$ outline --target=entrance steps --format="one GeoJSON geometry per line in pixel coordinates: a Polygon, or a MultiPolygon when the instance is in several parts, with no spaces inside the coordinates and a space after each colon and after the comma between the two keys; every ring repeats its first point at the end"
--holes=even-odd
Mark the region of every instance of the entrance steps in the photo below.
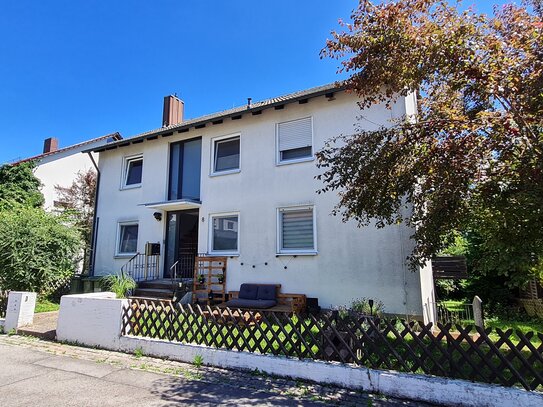
{"type": "Polygon", "coordinates": [[[137,283],[137,287],[134,293],[133,297],[155,298],[172,300],[173,299],[175,287],[178,285],[176,281],[172,287],[172,279],[156,279],[158,280],[142,281],[137,283]]]}

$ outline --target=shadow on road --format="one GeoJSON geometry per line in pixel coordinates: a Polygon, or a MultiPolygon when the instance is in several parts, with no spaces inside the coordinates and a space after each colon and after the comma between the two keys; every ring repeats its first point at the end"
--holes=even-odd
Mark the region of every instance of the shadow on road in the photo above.
{"type": "Polygon", "coordinates": [[[244,388],[242,382],[237,387],[231,384],[211,383],[177,377],[169,377],[154,382],[151,392],[172,406],[184,403],[196,403],[200,406],[212,405],[237,406],[250,405],[287,406],[311,406],[324,405],[321,403],[316,403],[309,401],[294,400],[288,397],[273,393],[244,388]]]}

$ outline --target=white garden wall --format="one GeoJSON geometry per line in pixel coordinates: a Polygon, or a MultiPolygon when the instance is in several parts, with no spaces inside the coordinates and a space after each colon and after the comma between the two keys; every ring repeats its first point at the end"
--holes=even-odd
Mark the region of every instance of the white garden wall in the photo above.
{"type": "Polygon", "coordinates": [[[61,298],[60,310],[57,325],[56,335],[58,341],[75,342],[91,346],[98,346],[110,349],[117,349],[119,345],[120,332],[121,328],[121,312],[126,300],[115,299],[115,294],[110,292],[103,292],[101,293],[96,293],[72,295],[66,295],[61,298]]]}
{"type": "Polygon", "coordinates": [[[404,399],[415,400],[447,406],[500,407],[507,406],[540,407],[543,403],[543,394],[498,386],[429,376],[377,370],[331,362],[291,359],[282,357],[227,350],[220,350],[198,345],[185,345],[154,339],[134,337],[120,337],[120,351],[132,352],[139,348],[145,355],[154,356],[192,363],[196,355],[202,356],[205,365],[227,368],[236,368],[253,370],[257,369],[271,375],[284,376],[347,387],[404,399]]]}
{"type": "Polygon", "coordinates": [[[57,333],[57,339],[126,352],[134,352],[137,348],[147,355],[192,363],[196,355],[202,356],[204,364],[226,368],[257,369],[269,374],[309,380],[373,392],[395,397],[421,401],[449,406],[465,406],[490,407],[517,406],[534,407],[543,405],[543,394],[511,388],[429,376],[376,370],[331,362],[299,360],[282,357],[218,349],[197,345],[187,345],[155,339],[126,336],[121,336],[121,311],[124,300],[113,299],[113,293],[95,293],[62,297],[57,333]]]}

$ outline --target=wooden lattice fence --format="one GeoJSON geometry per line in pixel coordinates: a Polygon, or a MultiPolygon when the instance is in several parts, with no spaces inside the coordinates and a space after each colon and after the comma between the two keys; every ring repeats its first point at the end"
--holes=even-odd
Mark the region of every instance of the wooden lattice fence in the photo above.
{"type": "Polygon", "coordinates": [[[273,312],[236,310],[175,304],[168,301],[161,301],[132,299],[123,310],[123,321],[122,334],[148,337],[184,343],[202,344],[212,347],[267,354],[282,355],[304,359],[332,360],[374,368],[421,373],[499,384],[506,386],[521,386],[528,390],[543,389],[543,333],[527,333],[487,329],[449,324],[439,324],[434,328],[432,324],[394,319],[377,319],[358,314],[323,313],[318,315],[294,315],[273,312]]]}

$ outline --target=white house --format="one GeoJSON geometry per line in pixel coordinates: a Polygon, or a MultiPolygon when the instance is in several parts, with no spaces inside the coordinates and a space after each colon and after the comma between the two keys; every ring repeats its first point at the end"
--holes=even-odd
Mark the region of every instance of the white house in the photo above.
{"type": "Polygon", "coordinates": [[[115,273],[137,253],[143,253],[147,242],[160,243],[160,276],[169,277],[171,265],[200,253],[228,256],[226,290],[238,290],[242,282],[282,284],[282,291],[316,297],[322,307],[349,305],[355,298],[368,297],[382,300],[387,312],[428,317],[426,309],[433,300],[433,283],[430,267],[412,273],[404,262],[412,247],[409,237],[413,231],[402,225],[379,229],[372,227],[358,228],[355,222],[343,223],[340,218],[330,215],[339,198],[334,193],[316,194],[322,184],[314,178],[318,173],[314,154],[334,135],[353,133],[355,123],[371,128],[389,124],[391,119],[414,112],[415,97],[401,98],[391,111],[378,105],[361,112],[355,96],[332,84],[258,102],[236,108],[186,121],[182,120],[182,102],[174,97],[166,97],[164,127],[89,150],[99,153],[100,180],[97,207],[96,243],[93,272],[96,276],[115,273]],[[179,117],[172,120],[172,110],[179,117]],[[363,112],[364,120],[356,120],[363,112]]]}
{"type": "Polygon", "coordinates": [[[70,146],[59,148],[59,143],[57,138],[49,138],[44,141],[43,153],[38,155],[14,162],[13,165],[28,161],[36,161],[35,176],[42,182],[41,191],[45,198],[44,207],[47,210],[53,210],[57,201],[57,194],[55,186],[66,187],[70,187],[80,171],[84,172],[95,168],[92,160],[98,160],[98,155],[93,153],[89,154],[81,154],[82,151],[91,148],[96,148],[110,142],[117,141],[123,138],[117,133],[111,134],[92,139],[70,146]]]}

